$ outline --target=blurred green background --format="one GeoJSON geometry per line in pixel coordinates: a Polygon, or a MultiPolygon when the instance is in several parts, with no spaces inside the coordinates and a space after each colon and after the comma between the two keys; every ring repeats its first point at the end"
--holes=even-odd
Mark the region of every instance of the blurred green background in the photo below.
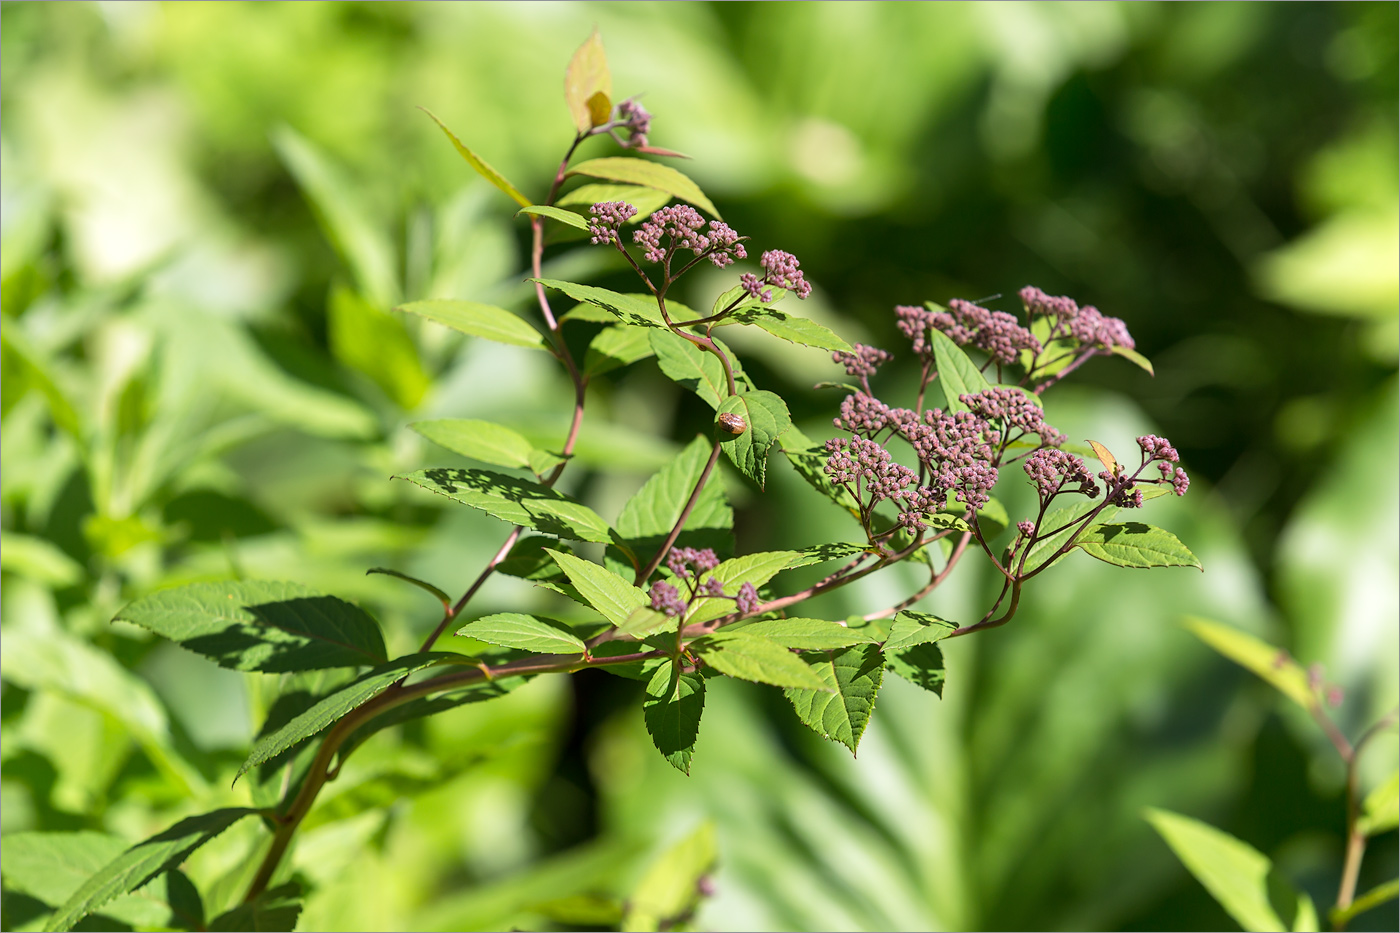
{"type": "MultiPolygon", "coordinates": [[[[137,840],[186,814],[249,799],[229,782],[277,689],[260,676],[229,673],[109,618],[128,600],[164,585],[236,575],[296,580],[364,603],[384,622],[392,650],[410,651],[437,620],[431,598],[364,569],[392,565],[458,591],[498,546],[506,526],[388,479],[392,473],[454,462],[405,427],[428,417],[486,417],[556,442],[569,410],[568,382],[537,359],[388,314],[400,299],[456,296],[527,308],[520,270],[527,243],[506,199],[472,174],[416,105],[427,107],[526,192],[540,198],[572,132],[561,89],[568,56],[596,25],[609,52],[617,98],[638,94],[655,116],[651,142],[695,157],[683,165],[755,247],[794,251],[818,289],[800,311],[901,355],[891,306],[965,296],[1006,310],[1028,282],[1123,318],[1158,371],[1154,380],[1120,360],[1099,360],[1049,401],[1058,428],[1124,450],[1149,430],[1173,439],[1194,479],[1189,497],[1153,511],[1201,556],[1208,570],[1121,571],[1079,556],[1033,588],[1013,626],[950,645],[945,699],[891,681],[856,760],[802,728],[778,694],[730,681],[712,689],[691,778],[674,773],[652,750],[639,716],[640,685],[603,675],[538,680],[514,695],[374,739],[323,794],[293,858],[312,890],[300,928],[421,929],[587,926],[588,896],[625,894],[659,850],[707,818],[718,826],[721,862],[699,929],[1221,929],[1232,925],[1139,816],[1151,804],[1209,820],[1259,847],[1321,905],[1333,902],[1342,854],[1341,772],[1312,726],[1177,625],[1190,612],[1256,631],[1346,689],[1340,720],[1351,735],[1397,702],[1397,602],[1397,6],[1393,3],[1202,4],[586,3],[4,3],[0,8],[3,288],[3,698],[0,714],[3,832],[91,829],[137,840]]],[[[703,424],[704,408],[642,362],[596,392],[569,488],[608,515],[703,424]]],[[[850,522],[777,463],[765,497],[727,473],[742,551],[850,539],[850,522]]],[[[821,352],[733,337],[757,382],[785,396],[804,431],[823,438],[838,398],[809,387],[838,373],[821,352]]],[[[211,914],[243,887],[258,827],[242,824],[190,860],[211,914]]],[[[833,618],[899,600],[913,581],[894,572],[812,608],[833,618]]],[[[556,276],[630,288],[612,256],[554,248],[556,276]]],[[[928,607],[960,621],[980,614],[989,580],[969,566],[928,607]]],[[[477,613],[545,604],[541,590],[495,578],[472,606],[477,613]]],[[[1361,888],[1396,875],[1395,833],[1372,842],[1361,888]]],[[[42,923],[41,901],[7,893],[6,929],[42,923]]],[[[1368,753],[1367,784],[1394,770],[1393,736],[1368,753]]],[[[1360,918],[1357,928],[1395,929],[1394,903],[1360,918]]],[[[697,305],[725,286],[700,276],[689,283],[697,305]]],[[[904,358],[879,383],[896,396],[904,358]]]]}

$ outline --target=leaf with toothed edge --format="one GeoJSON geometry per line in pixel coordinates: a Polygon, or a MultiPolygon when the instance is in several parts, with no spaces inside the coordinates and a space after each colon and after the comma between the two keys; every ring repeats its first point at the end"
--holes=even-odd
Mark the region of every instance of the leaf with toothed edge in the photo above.
{"type": "Polygon", "coordinates": [[[704,704],[705,687],[703,679],[698,673],[682,671],[673,660],[668,660],[655,671],[647,685],[643,705],[644,721],[655,746],[673,767],[688,775],[704,704]]]}
{"type": "Polygon", "coordinates": [[[861,737],[870,719],[881,684],[885,661],[878,644],[859,645],[828,652],[816,652],[805,654],[800,658],[827,688],[827,692],[802,689],[787,689],[785,694],[802,722],[818,734],[844,745],[855,754],[861,737]]]}
{"type": "Polygon", "coordinates": [[[758,390],[731,396],[723,400],[718,409],[718,414],[734,414],[743,419],[747,429],[737,436],[720,436],[721,447],[735,465],[762,489],[765,485],[768,453],[780,435],[789,429],[791,421],[786,403],[777,394],[764,390],[758,390]]]}

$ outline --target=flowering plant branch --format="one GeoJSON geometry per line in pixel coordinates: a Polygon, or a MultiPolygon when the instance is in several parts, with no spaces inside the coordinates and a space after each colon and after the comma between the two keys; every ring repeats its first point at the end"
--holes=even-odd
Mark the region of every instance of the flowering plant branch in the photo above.
{"type": "Polygon", "coordinates": [[[689,774],[709,680],[724,675],[782,688],[801,722],[856,751],[886,670],[941,696],[945,675],[940,641],[1005,624],[1016,615],[1024,585],[1077,548],[1102,561],[1135,568],[1201,565],[1172,533],[1137,521],[1112,521],[1161,494],[1184,495],[1190,483],[1170,442],[1149,434],[1138,438],[1139,463],[1128,468],[1098,442],[1077,449],[1046,420],[1043,394],[1094,356],[1120,355],[1150,370],[1121,320],[1030,287],[1019,293],[1026,320],[964,301],[895,308],[895,319],[920,367],[908,409],[879,399],[871,381],[892,353],[846,340],[781,303],[814,290],[795,255],[768,248],[704,314],[674,300],[675,284],[704,262],[723,270],[750,260],[749,241],[725,223],[693,180],[661,163],[626,156],[574,160],[586,140],[606,136],[628,152],[675,156],[649,145],[652,117],[633,98],[614,105],[601,45],[595,36],[575,55],[565,87],[576,129],[542,202],[535,203],[442,126],[468,164],[519,204],[531,227],[530,267],[537,317],[462,299],[415,300],[399,309],[469,335],[550,353],[574,389],[570,424],[557,447],[540,450],[507,425],[463,420],[426,435],[461,455],[510,470],[429,468],[399,478],[503,521],[503,543],[453,602],[440,587],[393,572],[440,597],[444,615],[414,653],[390,659],[376,621],[357,606],[292,585],[237,581],[189,586],[141,598],[119,614],[233,669],[277,673],[345,667],[359,675],[292,715],[270,719],[241,770],[254,784],[255,808],[213,814],[178,837],[186,842],[153,861],[147,840],[98,873],[52,921],[65,929],[112,898],[173,867],[227,822],[257,813],[272,835],[239,909],[242,921],[288,898],[286,852],[321,790],[358,746],[381,728],[505,694],[535,676],[595,668],[645,682],[644,723],[661,755],[689,774]],[[653,357],[662,372],[715,409],[712,434],[697,438],[637,492],[613,522],[556,488],[573,461],[593,380],[653,357]],[[735,552],[730,508],[715,469],[721,455],[761,490],[775,449],[827,500],[852,514],[856,540],[782,551],[735,552]],[[854,381],[832,422],[839,435],[818,444],[798,431],[781,396],[755,385],[719,334],[731,326],[754,326],[787,341],[827,351],[854,381]],[[927,567],[927,581],[895,603],[848,621],[813,618],[791,612],[807,601],[909,560],[927,567]],[[641,282],[639,295],[544,277],[544,255],[550,244],[582,237],[619,255],[641,282]],[[1003,585],[982,617],[958,623],[913,608],[932,595],[974,549],[994,567],[1003,585]],[[564,596],[563,620],[515,611],[472,617],[471,601],[494,572],[523,577],[564,596]],[[1030,482],[1038,497],[1034,515],[1013,523],[993,493],[1005,467],[1030,482]],[[773,582],[788,569],[839,561],[818,583],[796,590],[773,582]],[[433,650],[453,625],[485,650],[433,650]],[[582,360],[570,348],[565,329],[594,329],[582,360]],[[601,546],[601,562],[574,554],[570,541],[601,546]],[[580,303],[564,314],[553,306],[559,294],[580,303]]]}

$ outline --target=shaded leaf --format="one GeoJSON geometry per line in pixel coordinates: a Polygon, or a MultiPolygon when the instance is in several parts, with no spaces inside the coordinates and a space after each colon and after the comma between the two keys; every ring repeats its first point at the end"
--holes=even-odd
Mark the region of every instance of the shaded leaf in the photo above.
{"type": "MultiPolygon", "coordinates": [[[[772,551],[768,552],[756,552],[721,562],[709,575],[719,581],[727,595],[734,596],[742,583],[748,582],[759,588],[782,570],[804,565],[804,553],[792,551],[772,551]]],[[[701,622],[719,618],[735,611],[733,599],[700,596],[691,602],[691,611],[687,614],[686,623],[701,622]]]]}
{"type": "Polygon", "coordinates": [[[1117,566],[1140,569],[1144,568],[1178,566],[1193,567],[1203,570],[1201,563],[1190,550],[1169,531],[1140,522],[1129,522],[1118,524],[1097,523],[1088,527],[1076,542],[1076,546],[1098,559],[1117,566]]]}
{"type": "Polygon", "coordinates": [[[550,619],[542,619],[526,614],[507,612],[489,615],[468,623],[457,630],[456,634],[504,647],[540,653],[581,654],[584,650],[584,644],[566,624],[550,619]]]}
{"type": "Polygon", "coordinates": [[[338,753],[342,762],[357,747],[382,730],[418,719],[426,718],[464,705],[502,697],[533,679],[527,676],[512,676],[475,682],[466,688],[418,698],[393,708],[372,718],[348,737],[338,753]]]}
{"type": "Polygon", "coordinates": [[[703,659],[705,663],[726,675],[758,683],[823,691],[834,689],[813,672],[803,660],[774,641],[738,630],[717,632],[692,641],[688,647],[703,659]]]}
{"type": "Polygon", "coordinates": [[[1037,569],[1067,542],[1080,526],[1080,521],[1102,505],[1102,509],[1096,517],[1102,522],[1114,517],[1118,511],[1117,506],[1105,505],[1101,500],[1086,498],[1072,505],[1054,509],[1047,513],[1040,526],[1038,533],[1053,532],[1032,545],[1026,556],[1025,566],[1028,571],[1037,569]]]}
{"type": "Polygon", "coordinates": [[[1115,345],[1109,348],[1113,354],[1120,356],[1130,361],[1151,375],[1155,376],[1155,372],[1152,364],[1146,357],[1134,350],[1120,345],[1115,345]]]}
{"type": "Polygon", "coordinates": [[[238,771],[238,776],[331,726],[348,713],[372,699],[409,674],[444,661],[461,661],[462,655],[446,652],[429,652],[405,656],[373,669],[354,681],[323,698],[280,728],[260,738],[238,771]]]}
{"type": "Polygon", "coordinates": [[[1247,931],[1283,931],[1287,929],[1270,902],[1267,881],[1272,866],[1270,860],[1251,846],[1222,831],[1200,821],[1164,810],[1149,808],[1143,813],[1185,866],[1220,904],[1247,931]]]}
{"type": "Polygon", "coordinates": [[[924,642],[894,653],[886,652],[885,668],[914,684],[941,697],[945,679],[945,671],[944,660],[941,649],[935,642],[924,642]]]}
{"type": "Polygon", "coordinates": [[[851,557],[866,552],[868,545],[838,542],[807,547],[798,552],[801,556],[788,565],[789,569],[827,561],[851,557]]]}
{"type": "Polygon", "coordinates": [[[505,309],[476,302],[451,299],[430,299],[402,304],[395,310],[415,314],[463,333],[507,344],[548,351],[550,347],[543,335],[533,326],[517,315],[505,309]]]}
{"type": "Polygon", "coordinates": [[[487,421],[466,419],[444,419],[411,423],[409,427],[424,438],[448,450],[486,463],[515,468],[529,468],[535,448],[524,436],[510,428],[487,421]]]}
{"type": "Polygon", "coordinates": [[[878,646],[873,644],[853,646],[830,652],[806,654],[800,658],[826,687],[826,691],[799,689],[786,689],[785,694],[802,722],[821,736],[843,744],[855,754],[860,739],[870,719],[881,684],[885,660],[878,646]]]}
{"type": "Polygon", "coordinates": [[[767,455],[777,438],[791,426],[791,419],[785,402],[774,393],[763,390],[731,396],[723,400],[718,409],[718,414],[733,413],[744,419],[748,429],[736,436],[720,434],[721,447],[739,469],[762,489],[766,481],[767,455]]]}
{"type": "Polygon", "coordinates": [[[612,81],[600,35],[596,29],[576,51],[567,67],[565,81],[565,98],[578,133],[586,134],[594,127],[606,123],[611,109],[612,81]],[[601,104],[593,103],[599,94],[603,97],[601,104]]]}
{"type": "Polygon", "coordinates": [[[285,672],[382,663],[387,654],[378,623],[360,608],[335,597],[318,594],[298,584],[273,581],[230,581],[221,583],[199,583],[154,593],[126,605],[114,618],[142,626],[228,668],[247,671],[285,672]]]}
{"type": "Polygon", "coordinates": [[[614,625],[621,626],[636,609],[649,602],[645,593],[603,566],[565,553],[550,551],[550,555],[569,577],[570,581],[593,608],[614,625]]]}
{"type": "Polygon", "coordinates": [[[302,908],[300,884],[289,882],[263,891],[252,902],[240,904],[211,921],[208,930],[215,931],[294,931],[302,908]]]}
{"type": "Polygon", "coordinates": [[[646,727],[656,747],[671,765],[681,772],[688,774],[704,704],[704,681],[698,673],[682,671],[673,660],[669,660],[657,668],[646,688],[643,710],[646,727]]]}
{"type": "Polygon", "coordinates": [[[45,929],[49,931],[67,930],[84,917],[96,911],[117,896],[136,890],[160,874],[176,867],[191,853],[239,820],[259,811],[249,808],[226,808],[182,820],[166,830],[128,849],[92,876],[51,916],[45,929]]]}
{"type": "Polygon", "coordinates": [[[586,352],[583,371],[590,376],[599,375],[630,364],[653,355],[650,339],[653,329],[622,324],[605,328],[592,339],[586,352]]]}
{"type": "Polygon", "coordinates": [[[945,334],[932,328],[926,337],[932,345],[939,378],[944,391],[949,412],[967,411],[967,407],[958,397],[963,394],[975,394],[991,389],[990,384],[967,354],[945,334]]]}
{"type": "Polygon", "coordinates": [[[1189,617],[1182,622],[1191,632],[1222,655],[1256,674],[1303,708],[1310,710],[1318,703],[1310,686],[1307,671],[1285,651],[1243,631],[1198,617],[1189,617]]]}
{"type": "Polygon", "coordinates": [[[519,538],[505,559],[497,565],[496,572],[529,580],[563,579],[563,572],[549,554],[547,549],[552,548],[564,553],[572,553],[567,543],[548,537],[533,535],[519,538]]]}
{"type": "Polygon", "coordinates": [[[397,477],[480,510],[505,521],[569,539],[599,542],[610,541],[607,523],[591,509],[547,486],[492,471],[436,468],[397,477]]]}
{"type": "Polygon", "coordinates": [[[449,138],[459,153],[475,171],[522,206],[530,206],[532,202],[499,173],[459,140],[434,113],[420,107],[440,128],[449,138]]]}
{"type": "Polygon", "coordinates": [[[613,181],[649,187],[666,193],[699,207],[717,219],[721,215],[699,187],[689,177],[669,166],[639,159],[624,157],[606,157],[586,161],[570,167],[569,175],[583,175],[613,181]]]}

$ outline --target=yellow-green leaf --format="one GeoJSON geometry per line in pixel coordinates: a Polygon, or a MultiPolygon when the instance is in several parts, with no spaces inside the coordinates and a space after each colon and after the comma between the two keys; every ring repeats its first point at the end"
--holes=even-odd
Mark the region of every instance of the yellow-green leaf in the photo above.
{"type": "Polygon", "coordinates": [[[497,171],[461,142],[455,134],[432,112],[420,107],[427,115],[435,121],[469,165],[492,184],[523,206],[530,206],[533,202],[523,194],[497,171]]]}
{"type": "Polygon", "coordinates": [[[1252,671],[1299,705],[1310,711],[1318,702],[1309,684],[1307,672],[1286,652],[1240,630],[1197,617],[1190,617],[1183,621],[1185,626],[1207,644],[1229,659],[1252,671]]]}

